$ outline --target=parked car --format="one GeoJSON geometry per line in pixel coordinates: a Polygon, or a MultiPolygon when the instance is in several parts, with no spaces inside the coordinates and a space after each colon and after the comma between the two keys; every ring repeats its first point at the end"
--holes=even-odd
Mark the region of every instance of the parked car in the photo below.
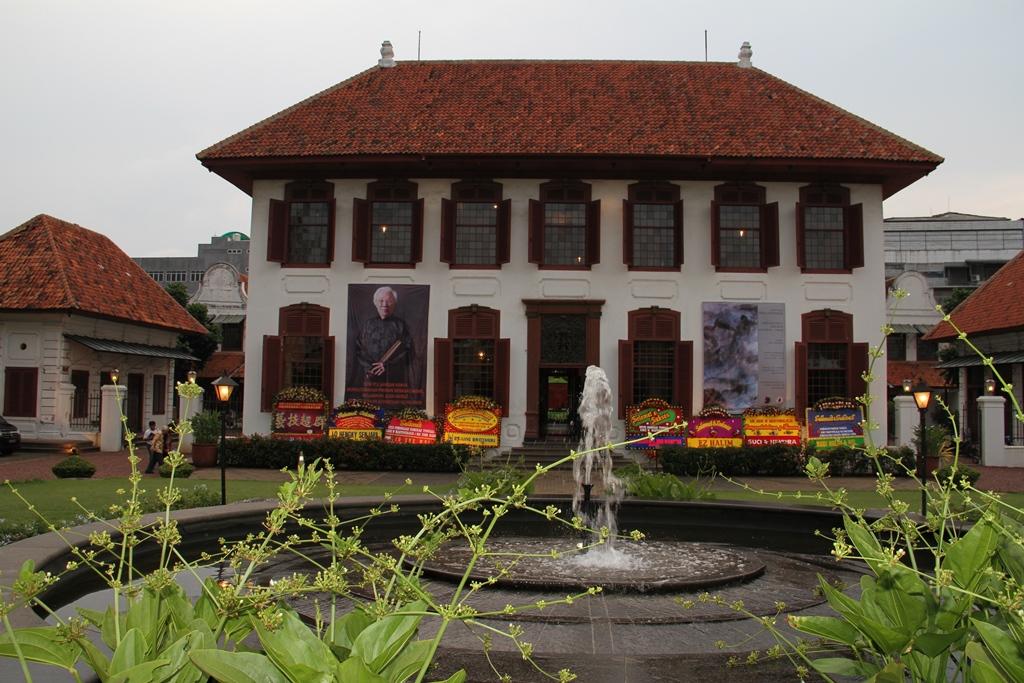
{"type": "Polygon", "coordinates": [[[21,437],[16,427],[7,421],[2,417],[0,417],[0,455],[8,455],[14,452],[21,444],[21,437]]]}

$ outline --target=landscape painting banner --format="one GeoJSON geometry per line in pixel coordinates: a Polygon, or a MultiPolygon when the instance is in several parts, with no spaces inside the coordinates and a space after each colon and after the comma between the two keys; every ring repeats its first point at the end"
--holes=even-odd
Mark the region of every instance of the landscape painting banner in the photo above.
{"type": "Polygon", "coordinates": [[[430,288],[426,285],[411,285],[351,284],[348,288],[345,401],[364,401],[386,409],[425,408],[427,333],[430,288]]]}
{"type": "Polygon", "coordinates": [[[705,406],[719,405],[729,412],[741,412],[751,407],[779,403],[786,394],[785,353],[785,304],[704,302],[702,307],[703,327],[703,401],[705,406]]]}

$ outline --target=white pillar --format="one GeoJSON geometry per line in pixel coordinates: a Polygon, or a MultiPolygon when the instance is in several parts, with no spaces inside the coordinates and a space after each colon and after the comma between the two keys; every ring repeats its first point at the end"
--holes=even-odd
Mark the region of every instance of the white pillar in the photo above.
{"type": "Polygon", "coordinates": [[[981,448],[981,464],[988,466],[1009,466],[1006,456],[1004,415],[1005,403],[1006,399],[1001,396],[982,396],[977,398],[979,417],[981,448]]]}
{"type": "Polygon", "coordinates": [[[959,419],[961,434],[971,441],[976,440],[978,435],[968,434],[968,413],[967,409],[968,403],[968,369],[965,367],[961,367],[958,372],[957,387],[957,414],[959,419]]]}
{"type": "Polygon", "coordinates": [[[67,435],[71,430],[70,425],[74,395],[76,389],[74,385],[66,382],[61,382],[57,384],[55,416],[55,426],[62,436],[67,435]]]}
{"type": "MultiPolygon", "coordinates": [[[[203,395],[204,390],[200,386],[199,391],[199,396],[191,400],[187,400],[179,395],[179,420],[183,420],[190,419],[201,412],[204,400],[203,395]]],[[[179,444],[180,451],[185,454],[190,454],[192,450],[193,436],[191,433],[181,438],[179,444]]]]}
{"type": "Polygon", "coordinates": [[[122,435],[122,426],[121,417],[127,390],[125,386],[107,385],[101,387],[101,413],[100,436],[100,452],[116,452],[126,448],[122,435]]]}
{"type": "Polygon", "coordinates": [[[895,445],[900,446],[914,446],[914,432],[920,421],[919,411],[912,395],[898,395],[893,398],[895,409],[895,445]]]}

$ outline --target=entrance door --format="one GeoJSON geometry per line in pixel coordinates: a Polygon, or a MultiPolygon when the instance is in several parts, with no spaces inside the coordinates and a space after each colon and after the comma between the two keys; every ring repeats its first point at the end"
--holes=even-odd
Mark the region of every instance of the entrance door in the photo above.
{"type": "Polygon", "coordinates": [[[540,438],[560,439],[570,441],[578,437],[578,424],[577,413],[582,383],[582,372],[580,368],[541,368],[540,373],[540,438]]]}
{"type": "Polygon", "coordinates": [[[127,377],[126,415],[128,422],[128,428],[133,432],[137,434],[141,433],[143,424],[144,393],[145,379],[143,374],[137,373],[130,373],[127,377]]]}

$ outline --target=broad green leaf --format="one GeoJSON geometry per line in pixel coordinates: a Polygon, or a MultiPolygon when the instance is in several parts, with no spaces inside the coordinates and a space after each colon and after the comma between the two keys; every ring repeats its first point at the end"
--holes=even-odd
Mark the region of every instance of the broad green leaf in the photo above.
{"type": "Polygon", "coordinates": [[[126,633],[114,653],[110,663],[109,672],[112,677],[145,661],[147,645],[145,638],[137,628],[133,628],[126,633]]]}
{"type": "MultiPolygon", "coordinates": [[[[247,617],[237,617],[228,620],[225,625],[223,631],[226,637],[230,640],[240,644],[253,630],[253,626],[251,620],[247,617]]],[[[215,621],[213,627],[217,626],[215,621]]]]}
{"type": "Polygon", "coordinates": [[[110,663],[106,656],[90,641],[88,637],[84,637],[75,642],[81,649],[82,654],[89,666],[97,675],[101,681],[105,680],[108,676],[109,667],[110,663]]]}
{"type": "Polygon", "coordinates": [[[196,602],[194,608],[194,617],[203,619],[209,625],[211,629],[215,628],[219,622],[219,617],[217,613],[217,605],[213,596],[219,594],[220,588],[215,577],[209,577],[204,581],[202,593],[196,602]]]}
{"type": "Polygon", "coordinates": [[[448,678],[443,681],[435,681],[430,683],[465,683],[467,675],[465,670],[460,670],[448,678]]]}
{"type": "Polygon", "coordinates": [[[348,657],[355,640],[361,632],[373,622],[372,618],[360,609],[354,609],[334,621],[332,628],[329,628],[325,637],[334,652],[340,655],[340,659],[344,660],[348,657]]]}
{"type": "Polygon", "coordinates": [[[202,619],[195,619],[192,623],[195,629],[187,633],[169,646],[159,654],[160,658],[167,660],[167,665],[154,672],[153,683],[197,683],[205,678],[205,674],[194,665],[189,658],[189,653],[195,650],[208,649],[216,647],[216,642],[210,629],[202,619]]]}
{"type": "Polygon", "coordinates": [[[371,671],[367,666],[360,658],[353,656],[344,661],[339,665],[338,676],[338,680],[347,683],[389,683],[386,679],[371,671]]]}
{"type": "Polygon", "coordinates": [[[102,626],[105,616],[105,612],[78,607],[76,609],[77,613],[92,625],[98,628],[102,626]]]}
{"type": "Polygon", "coordinates": [[[126,631],[123,615],[116,614],[112,605],[107,608],[104,615],[102,624],[100,628],[101,637],[104,643],[113,651],[117,644],[117,637],[116,624],[120,621],[120,633],[123,637],[126,631]]]}
{"type": "Polygon", "coordinates": [[[928,599],[926,597],[928,590],[924,583],[908,569],[901,567],[887,567],[878,573],[877,579],[871,580],[869,576],[862,578],[862,593],[860,601],[866,615],[879,621],[910,637],[918,631],[926,620],[928,599]]]}
{"type": "Polygon", "coordinates": [[[977,584],[982,575],[981,569],[989,565],[998,541],[997,535],[989,522],[981,521],[974,525],[968,533],[955,542],[946,546],[946,552],[943,568],[952,571],[956,583],[965,589],[969,589],[977,584]]]}
{"type": "Polygon", "coordinates": [[[1013,681],[1024,681],[1024,660],[1014,640],[1005,632],[996,626],[973,618],[972,623],[984,643],[986,650],[1001,670],[1013,681]]]}
{"type": "Polygon", "coordinates": [[[251,620],[266,654],[285,675],[296,683],[306,683],[310,678],[301,679],[297,678],[300,668],[303,672],[310,671],[329,674],[332,678],[337,661],[327,645],[317,638],[292,610],[282,609],[280,625],[274,630],[269,630],[257,619],[251,620]]]}
{"type": "Polygon", "coordinates": [[[971,641],[965,648],[965,655],[970,659],[970,680],[974,683],[1005,683],[1006,679],[992,662],[990,658],[982,645],[975,641],[971,641]]]}
{"type": "Polygon", "coordinates": [[[164,592],[161,601],[161,615],[166,619],[168,624],[173,626],[176,632],[189,628],[196,617],[192,604],[178,585],[174,584],[173,588],[164,592]]]}
{"type": "Polygon", "coordinates": [[[191,661],[205,673],[220,683],[289,683],[288,679],[281,673],[267,657],[261,654],[232,652],[216,649],[193,650],[190,654],[191,661]]]}
{"type": "Polygon", "coordinates": [[[861,524],[844,515],[844,527],[851,541],[861,556],[876,574],[886,566],[882,549],[877,539],[871,531],[861,524]]]}
{"type": "Polygon", "coordinates": [[[140,663],[112,676],[107,679],[106,683],[151,683],[153,679],[153,672],[157,669],[166,665],[168,661],[164,659],[157,659],[140,663]]]}
{"type": "Polygon", "coordinates": [[[935,657],[944,652],[948,651],[951,645],[959,640],[967,633],[965,627],[951,632],[945,632],[927,633],[919,635],[915,638],[914,649],[929,657],[935,657]]]}
{"type": "Polygon", "coordinates": [[[897,661],[888,664],[872,678],[867,679],[868,683],[905,683],[905,672],[903,664],[897,661]]]}
{"type": "Polygon", "coordinates": [[[949,662],[949,654],[946,650],[936,656],[932,657],[915,650],[905,655],[903,659],[912,676],[912,680],[933,683],[947,683],[947,666],[949,662]]]}
{"type": "Polygon", "coordinates": [[[402,649],[414,636],[422,619],[422,615],[406,615],[402,612],[420,612],[426,609],[425,602],[417,601],[408,604],[396,613],[379,620],[364,629],[353,643],[352,655],[361,658],[371,671],[378,673],[384,669],[391,660],[395,658],[402,649]]]}
{"type": "Polygon", "coordinates": [[[13,641],[17,638],[17,644],[26,660],[57,666],[67,669],[71,669],[79,657],[79,648],[70,643],[63,642],[55,627],[16,628],[13,632],[5,631],[0,635],[0,656],[7,657],[17,657],[13,641]]]}
{"type": "Polygon", "coordinates": [[[811,634],[831,641],[841,643],[853,647],[863,636],[848,622],[840,618],[823,616],[791,616],[788,621],[792,627],[802,632],[811,634]]]}
{"type": "Polygon", "coordinates": [[[419,671],[430,656],[431,640],[417,640],[407,644],[401,651],[381,672],[381,676],[390,683],[401,683],[419,671]]]}
{"type": "Polygon", "coordinates": [[[815,670],[825,674],[840,675],[861,678],[870,677],[878,672],[879,667],[873,664],[840,657],[826,658],[814,659],[811,663],[815,670]]]}
{"type": "Polygon", "coordinates": [[[148,588],[144,588],[139,597],[131,605],[125,615],[125,626],[127,630],[136,629],[145,637],[146,644],[154,644],[157,638],[157,634],[161,631],[164,621],[160,614],[160,600],[156,593],[148,588]]]}
{"type": "MultiPolygon", "coordinates": [[[[831,586],[823,579],[819,579],[819,583],[830,605],[857,629],[866,635],[885,654],[892,655],[898,653],[909,641],[909,636],[898,632],[881,623],[867,615],[861,604],[831,586]]],[[[862,586],[866,583],[863,579],[870,579],[870,577],[862,577],[862,586]]]]}

